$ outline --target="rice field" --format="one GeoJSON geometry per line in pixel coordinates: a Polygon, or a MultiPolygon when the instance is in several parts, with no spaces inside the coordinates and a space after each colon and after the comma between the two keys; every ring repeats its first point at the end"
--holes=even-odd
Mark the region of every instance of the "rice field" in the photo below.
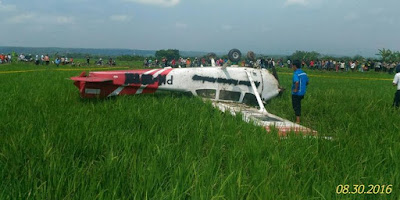
{"type": "MultiPolygon", "coordinates": [[[[400,199],[400,111],[391,107],[395,90],[391,82],[393,75],[371,72],[324,72],[305,70],[309,74],[310,84],[303,105],[302,124],[318,131],[321,136],[332,136],[333,140],[303,137],[292,135],[287,138],[279,138],[275,132],[268,133],[262,128],[243,122],[240,117],[221,112],[198,98],[175,93],[166,93],[120,97],[103,100],[90,100],[80,99],[77,89],[68,78],[79,75],[82,71],[132,68],[127,65],[113,68],[96,66],[75,68],[66,65],[59,68],[17,63],[0,66],[0,161],[0,199],[400,199]]],[[[288,89],[282,96],[271,100],[266,106],[267,111],[290,120],[294,119],[290,97],[291,69],[278,69],[281,85],[288,89]]],[[[141,63],[134,63],[133,68],[141,68],[141,63]]]]}

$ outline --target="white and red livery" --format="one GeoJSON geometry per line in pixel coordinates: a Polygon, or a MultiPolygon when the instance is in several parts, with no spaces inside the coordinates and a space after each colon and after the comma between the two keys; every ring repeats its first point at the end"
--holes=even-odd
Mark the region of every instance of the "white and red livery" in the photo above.
{"type": "Polygon", "coordinates": [[[213,66],[209,67],[179,68],[166,68],[131,70],[110,71],[90,72],[87,76],[84,71],[80,76],[70,78],[79,89],[81,98],[103,98],[121,95],[129,95],[150,93],[154,93],[158,91],[166,91],[189,92],[196,96],[199,96],[213,100],[213,105],[223,111],[229,111],[233,114],[241,112],[245,121],[254,123],[264,127],[269,131],[273,126],[279,131],[280,135],[285,135],[289,132],[301,132],[315,135],[317,132],[310,129],[269,113],[265,109],[263,103],[279,94],[280,90],[278,81],[268,70],[255,68],[239,67],[234,65],[229,67],[217,67],[213,66]],[[239,103],[245,103],[247,102],[257,102],[259,106],[259,110],[239,103]]]}
{"type": "Polygon", "coordinates": [[[215,100],[242,102],[248,94],[254,96],[254,92],[247,74],[248,72],[252,78],[258,92],[264,101],[268,100],[278,95],[279,91],[279,85],[277,80],[267,70],[241,67],[200,67],[196,68],[172,68],[131,70],[111,71],[90,72],[88,76],[83,73],[77,77],[71,77],[75,84],[79,89],[82,98],[101,98],[119,95],[129,95],[145,93],[152,93],[164,90],[168,91],[189,92],[194,95],[208,97],[215,100]],[[212,98],[209,94],[215,94],[212,98]]]}

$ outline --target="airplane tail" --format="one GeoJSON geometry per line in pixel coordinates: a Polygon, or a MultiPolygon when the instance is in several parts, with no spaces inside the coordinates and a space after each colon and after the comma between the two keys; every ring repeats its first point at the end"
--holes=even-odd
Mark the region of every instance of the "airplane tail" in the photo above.
{"type": "Polygon", "coordinates": [[[118,86],[113,85],[112,79],[103,78],[95,77],[88,77],[86,76],[86,72],[82,72],[79,76],[75,77],[71,77],[70,79],[74,81],[74,85],[78,88],[80,92],[80,96],[83,98],[106,97],[110,94],[115,90],[118,86]]]}

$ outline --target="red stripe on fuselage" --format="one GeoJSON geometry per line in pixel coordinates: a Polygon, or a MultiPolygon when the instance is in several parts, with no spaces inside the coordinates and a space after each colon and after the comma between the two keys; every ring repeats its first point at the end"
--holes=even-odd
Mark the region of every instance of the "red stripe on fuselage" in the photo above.
{"type": "MultiPolygon", "coordinates": [[[[159,86],[159,81],[157,81],[154,83],[146,86],[146,88],[144,88],[142,93],[155,93],[159,86]]],[[[170,69],[166,69],[161,73],[158,75],[164,76],[168,75],[173,69],[174,68],[168,68],[170,69]]]]}

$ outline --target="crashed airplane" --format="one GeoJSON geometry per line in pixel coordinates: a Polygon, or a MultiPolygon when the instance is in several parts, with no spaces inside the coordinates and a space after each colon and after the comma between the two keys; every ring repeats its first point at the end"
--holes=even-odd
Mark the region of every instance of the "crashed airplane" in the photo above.
{"type": "MultiPolygon", "coordinates": [[[[244,120],[264,127],[269,131],[272,129],[277,129],[280,135],[285,136],[290,132],[316,135],[316,131],[310,129],[274,115],[266,111],[263,103],[279,94],[280,90],[279,83],[275,76],[265,69],[242,67],[236,65],[216,67],[213,58],[211,58],[212,67],[176,68],[169,67],[154,69],[127,70],[90,72],[87,76],[84,71],[80,76],[70,78],[78,89],[82,98],[104,98],[121,95],[130,95],[152,93],[159,91],[189,92],[195,96],[198,96],[212,100],[214,106],[225,112],[226,111],[230,112],[234,115],[239,112],[242,113],[244,120]],[[246,103],[257,102],[259,109],[245,105],[246,103]]],[[[236,62],[240,60],[241,54],[236,48],[229,52],[228,56],[232,62],[236,62]]]]}

